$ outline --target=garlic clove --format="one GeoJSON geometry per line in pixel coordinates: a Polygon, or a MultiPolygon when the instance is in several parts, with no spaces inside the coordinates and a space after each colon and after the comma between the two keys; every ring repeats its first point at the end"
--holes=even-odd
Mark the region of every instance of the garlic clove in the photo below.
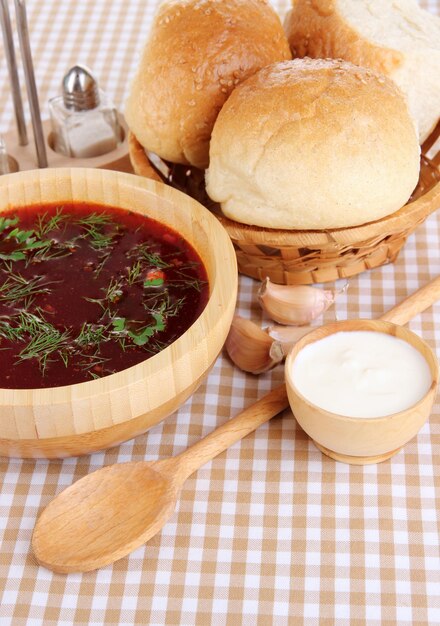
{"type": "Polygon", "coordinates": [[[255,374],[262,373],[269,370],[282,361],[285,356],[281,344],[272,338],[256,324],[239,316],[234,316],[232,323],[225,345],[226,350],[233,363],[243,370],[255,374]]]}
{"type": "Polygon", "coordinates": [[[261,305],[266,314],[272,319],[280,324],[293,325],[299,326],[308,324],[326,311],[333,303],[335,299],[336,292],[331,290],[326,290],[307,285],[280,285],[273,283],[267,277],[259,289],[258,297],[261,305]]]}
{"type": "Polygon", "coordinates": [[[272,325],[264,328],[264,330],[273,340],[281,344],[284,355],[286,357],[292,347],[296,344],[298,340],[313,330],[316,327],[302,326],[272,325]]]}

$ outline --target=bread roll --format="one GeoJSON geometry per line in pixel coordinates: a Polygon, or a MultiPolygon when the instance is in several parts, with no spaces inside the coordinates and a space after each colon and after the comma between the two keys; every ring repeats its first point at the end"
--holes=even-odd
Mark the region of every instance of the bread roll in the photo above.
{"type": "Polygon", "coordinates": [[[339,58],[374,69],[385,74],[394,80],[407,97],[410,110],[418,124],[419,140],[421,144],[434,128],[440,116],[440,18],[422,9],[415,0],[293,0],[293,8],[286,17],[285,27],[294,57],[339,58]]]}
{"type": "Polygon", "coordinates": [[[213,200],[220,202],[224,214],[233,220],[248,224],[281,229],[327,229],[354,226],[378,219],[395,211],[405,204],[418,181],[420,150],[414,124],[409,114],[405,99],[391,80],[370,70],[341,61],[329,60],[296,59],[266,67],[236,88],[223,107],[214,126],[210,148],[210,166],[206,176],[208,193],[213,200]]]}
{"type": "Polygon", "coordinates": [[[156,153],[165,160],[205,168],[208,164],[209,143],[213,124],[221,107],[235,86],[264,66],[279,60],[292,59],[281,21],[267,0],[168,0],[159,7],[136,74],[132,82],[125,113],[128,126],[141,144],[148,150],[156,153]]]}

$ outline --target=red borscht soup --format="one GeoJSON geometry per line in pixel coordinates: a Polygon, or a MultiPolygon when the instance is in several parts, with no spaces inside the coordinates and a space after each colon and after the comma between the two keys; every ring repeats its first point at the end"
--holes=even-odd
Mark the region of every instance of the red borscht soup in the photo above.
{"type": "Polygon", "coordinates": [[[81,203],[66,203],[19,208],[0,214],[0,387],[13,389],[52,387],[82,382],[108,375],[137,364],[164,349],[186,331],[203,311],[210,295],[206,272],[200,257],[186,240],[166,226],[140,214],[112,207],[81,203]]]}

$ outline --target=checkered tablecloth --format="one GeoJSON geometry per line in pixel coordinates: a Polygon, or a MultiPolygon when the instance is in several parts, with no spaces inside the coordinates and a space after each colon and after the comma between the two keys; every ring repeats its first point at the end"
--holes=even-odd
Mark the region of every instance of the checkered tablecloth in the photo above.
{"type": "MultiPolygon", "coordinates": [[[[0,626],[200,625],[228,626],[345,625],[440,624],[439,504],[440,500],[440,408],[438,402],[421,432],[387,463],[362,467],[343,465],[323,456],[297,425],[290,411],[286,411],[198,471],[185,484],[173,518],[154,539],[114,565],[88,574],[57,575],[37,566],[28,548],[37,513],[62,489],[91,471],[118,461],[152,460],[180,452],[283,381],[282,366],[258,378],[239,372],[223,354],[202,386],[180,410],[142,436],[113,449],[86,457],[59,461],[0,459],[0,626]]],[[[122,106],[157,2],[151,0],[27,0],[35,69],[43,114],[47,116],[47,98],[57,94],[63,73],[75,62],[91,65],[105,90],[113,96],[118,107],[122,106]]],[[[434,214],[412,235],[396,263],[350,279],[349,288],[326,315],[326,320],[377,316],[440,273],[440,217],[434,214]]],[[[440,303],[411,321],[410,328],[421,335],[440,355],[440,303]]],[[[241,276],[237,311],[259,322],[264,321],[256,299],[257,283],[241,276]]],[[[13,117],[4,54],[0,48],[0,132],[9,130],[13,117]]],[[[423,1],[425,8],[440,12],[440,1],[423,1]]],[[[281,14],[287,9],[288,1],[274,3],[281,14]]]]}

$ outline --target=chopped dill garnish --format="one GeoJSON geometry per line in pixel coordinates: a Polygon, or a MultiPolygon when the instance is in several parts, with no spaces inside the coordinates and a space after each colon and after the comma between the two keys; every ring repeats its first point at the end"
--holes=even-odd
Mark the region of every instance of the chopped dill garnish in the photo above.
{"type": "Polygon", "coordinates": [[[193,276],[186,275],[183,273],[181,273],[181,278],[175,278],[167,284],[170,286],[179,286],[183,289],[187,290],[192,288],[200,293],[204,285],[206,285],[206,281],[200,279],[193,276]]]}
{"type": "Polygon", "coordinates": [[[118,278],[111,277],[109,284],[105,287],[100,289],[105,292],[103,298],[94,298],[86,297],[85,300],[98,304],[102,309],[110,314],[109,305],[118,303],[123,295],[123,287],[124,283],[122,279],[118,278]]]}
{"type": "Polygon", "coordinates": [[[34,358],[38,360],[40,369],[44,372],[51,355],[58,354],[62,359],[65,365],[67,365],[68,353],[68,348],[71,337],[67,330],[62,332],[55,327],[40,316],[23,310],[19,315],[19,323],[18,330],[24,335],[28,334],[30,338],[26,346],[18,353],[18,362],[34,358]]]}
{"type": "Polygon", "coordinates": [[[90,239],[89,243],[92,248],[96,250],[101,250],[105,249],[109,247],[113,244],[114,240],[114,234],[104,234],[98,230],[92,229],[87,229],[87,235],[90,239]]]}
{"type": "Polygon", "coordinates": [[[46,280],[41,276],[37,276],[28,279],[17,273],[9,273],[5,281],[0,286],[0,302],[10,302],[15,304],[24,299],[33,296],[50,292],[48,287],[58,281],[50,281],[46,280]]]}
{"type": "Polygon", "coordinates": [[[66,256],[72,253],[76,246],[76,240],[80,238],[86,239],[91,247],[97,251],[104,251],[113,246],[117,235],[119,226],[112,220],[111,216],[104,213],[94,213],[72,220],[72,215],[63,211],[63,207],[58,207],[55,214],[50,216],[46,213],[37,216],[35,228],[30,230],[21,230],[18,225],[19,221],[18,215],[12,218],[0,217],[0,234],[5,245],[0,250],[0,260],[39,262],[66,256]],[[50,234],[66,225],[69,219],[84,232],[70,241],[60,242],[50,237],[50,234]],[[9,250],[8,242],[15,241],[13,249],[9,250]]]}
{"type": "Polygon", "coordinates": [[[111,374],[118,367],[128,367],[162,350],[185,330],[197,313],[200,302],[195,292],[201,291],[206,281],[200,279],[200,263],[189,259],[185,249],[176,247],[176,236],[161,239],[148,231],[148,221],[140,227],[133,217],[118,221],[118,212],[78,212],[68,204],[64,206],[49,207],[17,215],[0,216],[0,348],[4,365],[12,375],[7,377],[12,384],[21,384],[21,376],[37,386],[69,383],[111,374]],[[97,307],[89,306],[86,302],[95,303],[97,307]],[[60,370],[69,370],[64,376],[60,370]]]}
{"type": "Polygon", "coordinates": [[[7,261],[19,261],[26,260],[28,264],[34,260],[39,261],[66,255],[69,251],[66,246],[50,239],[45,238],[48,233],[59,227],[60,222],[64,221],[67,216],[63,215],[60,208],[55,215],[49,218],[46,214],[38,216],[37,221],[36,228],[28,230],[23,230],[18,227],[19,221],[19,217],[9,218],[0,217],[0,231],[4,244],[0,252],[0,259],[7,261]],[[15,244],[12,250],[10,244],[12,241],[15,244]],[[16,226],[12,230],[8,230],[13,226],[16,226]]]}
{"type": "Polygon", "coordinates": [[[123,283],[122,279],[118,279],[111,277],[110,283],[106,289],[104,297],[105,300],[113,304],[119,301],[123,295],[123,283]]]}
{"type": "Polygon", "coordinates": [[[85,354],[81,353],[80,356],[83,360],[79,362],[80,367],[84,370],[93,378],[101,378],[104,372],[102,367],[109,359],[99,355],[97,351],[92,354],[85,354]]]}
{"type": "Polygon", "coordinates": [[[95,279],[97,279],[101,273],[104,268],[105,265],[111,256],[111,248],[110,250],[102,252],[99,258],[99,262],[95,268],[93,274],[95,279]]]}
{"type": "Polygon", "coordinates": [[[167,268],[172,265],[156,252],[151,251],[151,245],[149,242],[145,242],[134,246],[132,250],[128,254],[129,257],[135,257],[147,263],[152,266],[163,269],[167,268]]]}
{"type": "Polygon", "coordinates": [[[5,319],[0,319],[0,337],[13,341],[22,340],[22,331],[18,328],[12,327],[9,321],[3,320],[5,319]]]}
{"type": "Polygon", "coordinates": [[[111,338],[108,332],[111,327],[111,324],[103,325],[99,325],[85,322],[81,328],[78,336],[75,340],[76,343],[81,346],[89,346],[100,345],[103,341],[107,341],[111,338]]]}
{"type": "Polygon", "coordinates": [[[75,221],[84,231],[84,235],[88,240],[91,247],[97,251],[105,249],[113,245],[115,237],[117,234],[117,226],[109,215],[102,213],[93,213],[75,221]],[[113,226],[113,228],[110,232],[106,232],[105,227],[107,226],[113,226]]]}
{"type": "Polygon", "coordinates": [[[67,219],[70,218],[68,214],[63,212],[63,207],[57,207],[55,215],[50,216],[46,213],[37,216],[37,221],[35,230],[35,234],[40,240],[44,237],[49,233],[55,230],[58,230],[62,224],[66,224],[67,219]]]}
{"type": "Polygon", "coordinates": [[[44,241],[39,241],[34,235],[34,230],[23,231],[17,227],[3,236],[3,241],[7,244],[14,240],[15,244],[12,250],[8,250],[6,246],[0,253],[0,259],[8,261],[18,261],[26,259],[28,253],[43,247],[44,247],[48,244],[44,241]]]}
{"type": "Polygon", "coordinates": [[[113,218],[106,213],[102,212],[93,212],[75,220],[78,225],[86,227],[101,226],[110,224],[114,224],[113,218]]]}
{"type": "Polygon", "coordinates": [[[75,241],[63,242],[47,241],[45,245],[36,250],[28,260],[28,263],[44,262],[50,260],[62,258],[71,255],[75,248],[75,241]]]}
{"type": "Polygon", "coordinates": [[[132,266],[128,268],[127,275],[127,281],[128,285],[132,285],[142,278],[142,265],[140,261],[138,259],[132,266]]]}
{"type": "Polygon", "coordinates": [[[176,316],[184,305],[186,299],[185,295],[180,298],[171,298],[168,292],[159,296],[154,296],[150,299],[144,300],[143,304],[146,311],[151,314],[157,311],[166,318],[176,316]]]}

